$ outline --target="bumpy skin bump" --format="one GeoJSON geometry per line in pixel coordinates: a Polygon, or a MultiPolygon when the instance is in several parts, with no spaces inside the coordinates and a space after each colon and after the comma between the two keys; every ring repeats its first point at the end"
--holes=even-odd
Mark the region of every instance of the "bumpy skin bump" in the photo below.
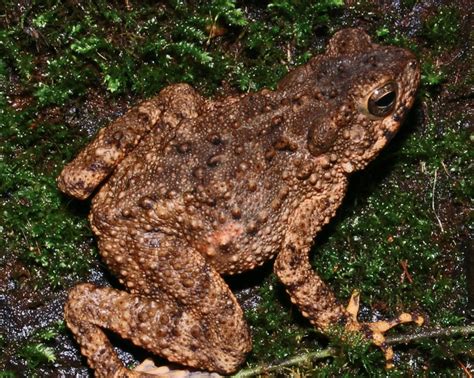
{"type": "Polygon", "coordinates": [[[71,291],[66,307],[66,319],[91,367],[101,376],[141,374],[127,371],[118,360],[101,328],[110,329],[137,344],[172,361],[203,370],[230,373],[236,370],[251,347],[249,332],[237,302],[220,275],[235,274],[255,268],[276,255],[275,272],[285,285],[292,300],[316,327],[324,331],[332,323],[345,322],[352,329],[360,329],[353,314],[340,305],[331,291],[310,267],[308,255],[314,236],[333,216],[346,191],[348,175],[366,166],[392,137],[412,104],[419,81],[419,68],[413,55],[404,49],[377,45],[362,30],[348,29],[336,34],[331,40],[326,54],[317,56],[282,79],[275,91],[267,90],[213,101],[202,98],[189,86],[182,84],[166,88],[156,97],[138,106],[99,133],[97,137],[62,173],[58,181],[61,191],[84,199],[109,175],[93,199],[90,219],[104,261],[123,285],[126,292],[80,284],[71,291]],[[374,104],[391,108],[382,116],[372,114],[367,104],[388,82],[397,92],[374,104]]]}

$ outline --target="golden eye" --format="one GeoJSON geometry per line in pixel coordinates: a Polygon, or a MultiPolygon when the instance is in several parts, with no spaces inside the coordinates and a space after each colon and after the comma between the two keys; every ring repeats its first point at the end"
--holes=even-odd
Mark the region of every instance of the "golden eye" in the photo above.
{"type": "Polygon", "coordinates": [[[389,114],[394,110],[396,102],[397,94],[397,85],[393,82],[389,82],[378,88],[373,91],[369,98],[368,103],[368,111],[373,115],[379,117],[383,117],[389,114]]]}

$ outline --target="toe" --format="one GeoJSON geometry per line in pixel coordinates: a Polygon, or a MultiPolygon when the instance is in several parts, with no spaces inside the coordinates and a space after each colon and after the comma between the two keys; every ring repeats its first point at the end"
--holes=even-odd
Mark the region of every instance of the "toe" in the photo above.
{"type": "Polygon", "coordinates": [[[378,321],[370,323],[360,323],[357,318],[359,307],[360,294],[356,289],[353,293],[346,309],[347,313],[347,318],[346,329],[350,331],[362,331],[366,336],[372,340],[373,344],[381,348],[385,356],[386,362],[386,366],[388,369],[393,367],[393,357],[394,353],[392,347],[385,342],[385,333],[392,328],[400,324],[407,323],[414,323],[420,326],[424,323],[424,318],[418,314],[402,313],[394,319],[390,320],[378,321]]]}
{"type": "Polygon", "coordinates": [[[357,317],[359,310],[360,294],[358,290],[354,290],[352,294],[346,309],[347,312],[353,321],[357,321],[357,317]]]}
{"type": "Polygon", "coordinates": [[[217,378],[222,376],[216,373],[212,373],[201,371],[196,371],[176,369],[171,369],[167,366],[161,366],[157,367],[151,359],[146,359],[139,365],[132,370],[135,372],[141,373],[145,376],[153,376],[161,378],[217,378]]]}

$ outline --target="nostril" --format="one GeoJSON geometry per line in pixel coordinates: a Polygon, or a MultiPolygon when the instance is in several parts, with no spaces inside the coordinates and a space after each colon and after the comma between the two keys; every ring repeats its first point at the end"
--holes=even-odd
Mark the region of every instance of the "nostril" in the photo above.
{"type": "Polygon", "coordinates": [[[417,62],[415,61],[411,61],[408,65],[410,69],[416,69],[417,65],[417,62]]]}

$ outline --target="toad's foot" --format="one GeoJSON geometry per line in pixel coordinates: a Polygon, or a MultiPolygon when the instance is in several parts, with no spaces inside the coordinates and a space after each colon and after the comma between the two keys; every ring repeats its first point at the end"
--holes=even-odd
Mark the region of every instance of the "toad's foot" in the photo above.
{"type": "Polygon", "coordinates": [[[374,344],[381,348],[384,353],[386,360],[386,365],[387,369],[393,368],[393,348],[386,343],[385,336],[384,334],[390,329],[400,324],[413,322],[420,326],[424,323],[424,318],[419,315],[407,313],[401,313],[397,318],[390,320],[371,322],[373,323],[362,323],[358,322],[357,317],[359,307],[360,293],[355,289],[350,299],[346,310],[350,318],[346,328],[351,331],[360,331],[365,333],[370,338],[371,338],[374,344]]]}
{"type": "Polygon", "coordinates": [[[212,373],[200,371],[180,370],[172,370],[167,366],[163,366],[157,367],[151,359],[145,359],[140,365],[136,366],[133,370],[135,372],[142,373],[139,375],[149,376],[153,376],[161,378],[218,378],[223,376],[216,373],[212,373]]]}

